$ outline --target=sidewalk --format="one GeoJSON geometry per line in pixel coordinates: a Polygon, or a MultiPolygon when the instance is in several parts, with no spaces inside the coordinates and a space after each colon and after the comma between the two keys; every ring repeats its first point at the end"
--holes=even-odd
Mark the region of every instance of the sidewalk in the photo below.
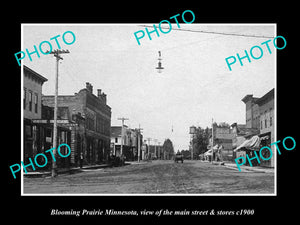
{"type": "MultiPolygon", "coordinates": [[[[106,168],[111,166],[111,164],[100,164],[98,165],[84,165],[81,169],[80,167],[62,168],[58,168],[57,173],[60,174],[70,173],[83,172],[84,170],[93,169],[106,168]]],[[[24,171],[23,174],[25,176],[36,177],[47,176],[51,176],[51,171],[32,171],[25,173],[24,171]]]]}
{"type": "MultiPolygon", "coordinates": [[[[84,165],[81,169],[80,167],[62,168],[58,168],[58,169],[57,173],[60,174],[70,173],[70,174],[78,172],[83,172],[90,169],[96,169],[103,168],[112,167],[112,164],[101,164],[97,165],[84,165]]],[[[51,176],[51,171],[47,170],[49,171],[28,171],[27,173],[23,172],[24,177],[25,176],[36,177],[48,176],[51,176]]],[[[148,162],[140,161],[141,162],[133,161],[127,161],[126,160],[125,165],[135,165],[144,164],[148,162]]]]}
{"type": "MultiPolygon", "coordinates": [[[[251,167],[251,166],[240,165],[241,171],[242,172],[252,172],[269,173],[273,173],[275,172],[275,168],[264,167],[260,166],[251,167]]],[[[236,164],[232,162],[224,162],[226,163],[222,166],[224,166],[231,169],[235,169],[235,170],[239,171],[239,170],[236,164]]]]}
{"type": "MultiPolygon", "coordinates": [[[[273,168],[258,166],[253,167],[244,165],[240,165],[241,171],[242,172],[252,172],[269,173],[274,173],[275,171],[275,169],[273,168]]],[[[215,161],[211,163],[210,161],[202,161],[200,162],[210,163],[214,165],[217,165],[227,167],[227,168],[239,171],[239,170],[237,166],[234,162],[224,161],[226,162],[217,162],[215,161]]]]}

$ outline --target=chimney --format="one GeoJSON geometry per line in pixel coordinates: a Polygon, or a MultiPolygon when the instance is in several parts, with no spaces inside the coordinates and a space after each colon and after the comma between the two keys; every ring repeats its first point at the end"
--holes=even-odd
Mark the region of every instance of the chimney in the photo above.
{"type": "Polygon", "coordinates": [[[105,104],[107,103],[107,95],[104,93],[102,93],[102,98],[105,104]]]}
{"type": "Polygon", "coordinates": [[[97,89],[97,95],[100,100],[101,98],[101,89],[97,89]]]}
{"type": "Polygon", "coordinates": [[[86,82],[86,88],[92,95],[93,93],[93,86],[88,82],[86,82]]]}
{"type": "Polygon", "coordinates": [[[93,94],[93,87],[91,83],[90,86],[90,93],[93,94]]]}

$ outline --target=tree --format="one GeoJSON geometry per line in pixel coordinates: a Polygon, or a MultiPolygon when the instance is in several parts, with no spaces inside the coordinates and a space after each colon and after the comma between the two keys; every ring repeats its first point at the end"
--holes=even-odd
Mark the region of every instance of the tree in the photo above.
{"type": "Polygon", "coordinates": [[[226,128],[230,128],[230,125],[229,124],[225,122],[222,122],[218,124],[218,127],[226,128]]]}
{"type": "MultiPolygon", "coordinates": [[[[207,151],[207,146],[209,143],[209,137],[211,133],[211,129],[210,129],[207,127],[204,129],[200,127],[199,126],[196,130],[196,134],[194,136],[192,140],[192,143],[194,147],[194,156],[199,156],[197,155],[202,154],[207,151]]],[[[198,157],[193,157],[196,158],[198,157]]]]}
{"type": "Polygon", "coordinates": [[[163,144],[162,149],[163,147],[163,153],[164,159],[171,159],[174,154],[174,148],[171,140],[170,139],[166,139],[163,144]]]}

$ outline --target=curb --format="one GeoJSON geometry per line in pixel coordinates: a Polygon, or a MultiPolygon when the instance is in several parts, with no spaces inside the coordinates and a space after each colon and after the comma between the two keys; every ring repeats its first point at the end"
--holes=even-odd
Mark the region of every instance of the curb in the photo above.
{"type": "MultiPolygon", "coordinates": [[[[256,167],[258,168],[247,166],[243,166],[242,165],[240,173],[241,172],[249,172],[266,173],[273,173],[275,172],[274,168],[260,168],[256,167]]],[[[235,165],[231,164],[227,164],[225,163],[224,165],[225,167],[239,171],[239,170],[235,165]]]]}
{"type": "MultiPolygon", "coordinates": [[[[78,172],[85,172],[82,170],[90,170],[94,169],[103,168],[111,167],[111,165],[109,164],[102,164],[102,165],[84,166],[82,168],[78,167],[74,168],[64,169],[60,171],[59,169],[57,172],[59,174],[63,174],[68,173],[72,174],[78,172]]],[[[41,172],[37,172],[33,171],[31,172],[23,173],[23,176],[32,177],[36,177],[51,176],[51,171],[41,172]]]]}

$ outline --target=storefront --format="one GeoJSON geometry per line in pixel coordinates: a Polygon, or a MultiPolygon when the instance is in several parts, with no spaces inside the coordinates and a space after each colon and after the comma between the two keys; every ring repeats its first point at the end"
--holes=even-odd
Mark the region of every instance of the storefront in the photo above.
{"type": "MultiPolygon", "coordinates": [[[[53,121],[36,119],[38,120],[31,120],[31,129],[29,129],[29,124],[24,122],[25,136],[28,138],[24,138],[24,163],[29,162],[28,159],[29,157],[33,159],[37,155],[35,154],[44,153],[48,157],[47,159],[49,163],[44,167],[38,169],[50,169],[52,164],[52,156],[44,152],[52,148],[53,144],[53,121]],[[31,135],[31,137],[28,136],[31,135]]],[[[71,145],[71,132],[70,128],[58,125],[57,128],[57,146],[64,143],[71,145]]],[[[64,158],[58,156],[56,160],[58,168],[64,168],[70,166],[70,157],[64,158]]],[[[67,154],[68,152],[67,148],[64,146],[59,149],[62,154],[67,154]]],[[[40,164],[44,164],[41,161],[40,164]]]]}
{"type": "MultiPolygon", "coordinates": [[[[260,145],[261,147],[266,146],[270,147],[274,154],[273,145],[271,148],[271,132],[269,132],[259,135],[260,139],[260,145]]],[[[261,166],[270,167],[274,167],[274,159],[272,156],[271,159],[267,160],[261,160],[261,166]]],[[[269,158],[271,153],[267,150],[263,151],[261,153],[264,158],[269,158]]]]}
{"type": "MultiPolygon", "coordinates": [[[[254,157],[255,157],[255,155],[254,151],[256,151],[256,154],[261,158],[259,153],[260,149],[264,146],[266,146],[270,147],[271,141],[271,136],[270,138],[271,132],[259,135],[256,135],[249,139],[244,141],[241,145],[234,149],[235,154],[237,159],[238,158],[242,156],[246,158],[246,153],[250,159],[254,157]]],[[[274,161],[273,157],[270,158],[272,159],[266,160],[260,159],[260,163],[259,164],[257,160],[251,160],[252,166],[255,166],[260,165],[258,166],[272,167],[274,166],[272,162],[274,161]]],[[[270,153],[267,149],[266,151],[261,151],[263,158],[268,158],[270,157],[270,153]]],[[[247,159],[245,165],[249,165],[249,163],[247,159]]]]}

